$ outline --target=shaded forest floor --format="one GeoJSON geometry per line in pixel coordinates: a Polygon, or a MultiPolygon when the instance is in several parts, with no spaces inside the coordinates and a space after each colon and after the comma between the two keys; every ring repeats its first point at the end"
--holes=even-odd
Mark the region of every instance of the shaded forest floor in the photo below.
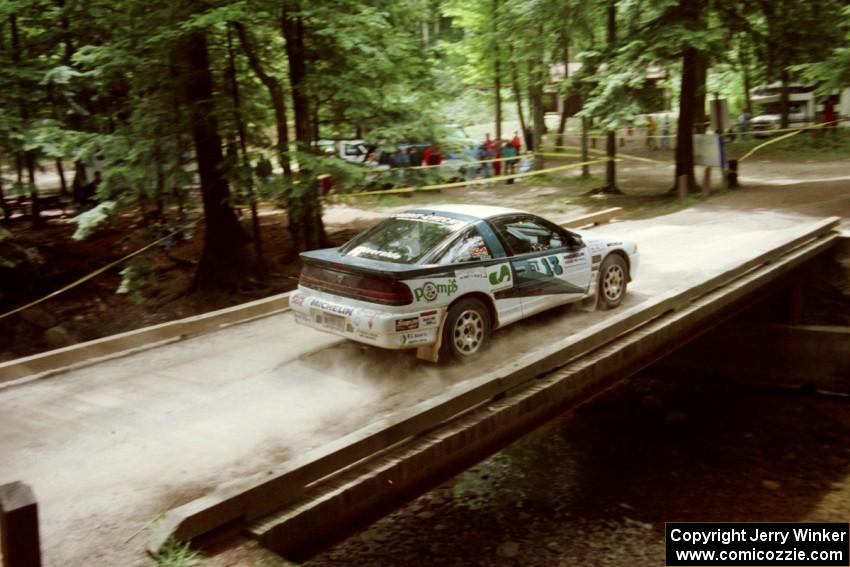
{"type": "MultiPolygon", "coordinates": [[[[725,206],[741,209],[781,208],[823,216],[836,213],[850,219],[850,160],[817,161],[803,156],[795,162],[769,156],[742,164],[741,175],[746,189],[705,196],[697,194],[680,203],[668,192],[673,178],[672,155],[662,150],[648,150],[635,139],[622,152],[654,159],[659,163],[622,162],[618,169],[618,183],[624,195],[588,195],[588,191],[602,184],[603,170],[596,165],[588,179],[580,178],[577,170],[567,170],[511,185],[495,184],[405,196],[392,195],[362,198],[342,197],[326,205],[325,220],[331,245],[339,245],[383,216],[407,208],[445,202],[490,204],[528,209],[557,221],[617,205],[625,208],[625,218],[645,218],[669,213],[708,200],[722,199],[725,206]]],[[[270,209],[261,211],[261,225],[270,277],[264,282],[248,277],[237,292],[189,292],[202,241],[199,229],[179,241],[171,240],[143,255],[156,279],[153,284],[141,290],[141,302],[135,302],[126,294],[118,294],[122,266],[118,266],[69,291],[0,321],[0,362],[67,345],[214,310],[294,289],[301,266],[293,253],[283,213],[270,209]]],[[[11,224],[12,242],[18,253],[28,256],[30,268],[10,275],[0,271],[0,314],[42,297],[165,235],[169,228],[144,226],[139,219],[130,214],[117,218],[82,242],[70,239],[75,226],[62,217],[53,217],[43,228],[33,229],[26,220],[11,224]]],[[[555,158],[547,160],[547,166],[568,163],[555,158]]],[[[247,213],[242,219],[247,231],[250,223],[247,213]]]]}

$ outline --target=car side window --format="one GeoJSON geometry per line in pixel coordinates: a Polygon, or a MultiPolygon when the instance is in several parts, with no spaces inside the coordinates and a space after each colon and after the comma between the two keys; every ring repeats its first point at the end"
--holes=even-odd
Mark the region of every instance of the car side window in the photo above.
{"type": "Polygon", "coordinates": [[[438,262],[441,265],[453,264],[492,259],[492,255],[483,238],[477,228],[471,227],[462,233],[449,247],[442,255],[438,262]]]}
{"type": "Polygon", "coordinates": [[[505,241],[514,255],[543,251],[565,247],[573,244],[572,240],[567,232],[542,222],[534,217],[524,216],[516,216],[496,219],[491,223],[505,241]]]}

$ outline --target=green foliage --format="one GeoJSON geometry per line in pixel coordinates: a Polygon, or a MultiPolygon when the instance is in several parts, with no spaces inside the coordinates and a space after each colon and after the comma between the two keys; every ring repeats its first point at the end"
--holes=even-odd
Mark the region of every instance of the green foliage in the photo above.
{"type": "Polygon", "coordinates": [[[841,12],[841,26],[845,32],[844,41],[825,48],[823,52],[825,59],[795,66],[794,70],[803,73],[804,78],[809,82],[818,85],[823,93],[836,89],[846,88],[850,83],[850,46],[850,6],[845,6],[841,12]]]}
{"type": "Polygon", "coordinates": [[[142,291],[156,282],[156,275],[149,260],[143,257],[139,256],[131,261],[120,273],[122,280],[115,293],[128,295],[132,302],[136,304],[142,304],[144,300],[142,291]]]}
{"type": "MultiPolygon", "coordinates": [[[[707,88],[731,99],[733,108],[745,104],[742,69],[748,69],[751,86],[779,78],[788,68],[827,91],[850,84],[850,9],[839,0],[777,0],[740,3],[729,0],[617,0],[618,41],[609,46],[606,37],[607,0],[285,0],[223,0],[216,2],[10,0],[0,6],[0,152],[7,170],[15,157],[30,158],[42,166],[59,159],[85,166],[83,183],[91,183],[95,168],[104,172],[94,199],[101,204],[77,217],[75,238],[83,238],[115,214],[137,214],[155,203],[158,214],[182,217],[200,205],[194,141],[198,102],[188,100],[186,42],[201,32],[208,50],[212,97],[202,117],[212,117],[226,155],[217,168],[228,179],[231,204],[276,200],[296,219],[317,210],[316,176],[330,173],[339,192],[368,188],[440,183],[457,175],[448,168],[382,173],[304,151],[314,139],[356,137],[377,145],[448,141],[445,123],[491,123],[498,79],[503,121],[519,116],[515,105],[521,97],[526,125],[534,122],[529,102],[539,109],[542,89],[584,99],[583,113],[603,129],[620,127],[657,105],[651,101],[655,84],[679,91],[680,64],[686,49],[705,55],[711,68],[707,88]],[[303,31],[305,75],[296,89],[287,51],[294,44],[282,34],[283,6],[303,31]],[[281,96],[289,133],[296,120],[293,94],[303,94],[307,102],[298,111],[298,146],[278,147],[276,121],[282,109],[271,106],[275,86],[281,96]],[[261,154],[291,166],[291,175],[274,175],[268,184],[251,170],[261,154]],[[566,59],[582,61],[582,71],[559,83],[549,73],[566,59]],[[246,29],[255,57],[234,34],[235,29],[246,29]],[[657,84],[649,71],[663,67],[667,77],[657,84]]],[[[5,195],[15,197],[33,192],[24,170],[21,181],[4,185],[5,195]]]]}
{"type": "Polygon", "coordinates": [[[197,565],[203,556],[200,552],[191,549],[189,542],[180,542],[172,536],[165,543],[160,551],[153,556],[153,560],[155,565],[163,567],[189,567],[193,565],[197,565]]]}
{"type": "Polygon", "coordinates": [[[86,238],[101,225],[108,220],[116,205],[115,201],[103,201],[93,208],[89,210],[79,214],[70,221],[78,226],[77,227],[72,237],[75,240],[82,240],[86,238]]]}
{"type": "MultiPolygon", "coordinates": [[[[827,160],[838,160],[845,159],[850,153],[850,132],[843,128],[817,129],[801,133],[765,146],[754,154],[752,159],[801,159],[818,161],[827,160]]],[[[755,147],[764,144],[768,139],[750,137],[747,141],[738,139],[727,146],[728,155],[733,158],[742,156],[755,147]]]]}

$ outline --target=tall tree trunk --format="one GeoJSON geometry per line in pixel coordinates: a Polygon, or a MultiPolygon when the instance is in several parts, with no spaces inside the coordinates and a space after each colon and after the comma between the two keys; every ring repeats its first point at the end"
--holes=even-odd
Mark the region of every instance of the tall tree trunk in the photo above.
{"type": "Polygon", "coordinates": [[[518,116],[520,123],[520,128],[522,133],[522,137],[525,141],[526,147],[530,147],[526,138],[527,127],[524,115],[523,108],[521,91],[518,79],[518,75],[515,62],[513,59],[513,49],[511,46],[511,62],[510,60],[512,89],[516,101],[518,116]]]}
{"type": "Polygon", "coordinates": [[[62,196],[68,196],[68,190],[67,183],[64,171],[64,167],[61,158],[57,158],[55,161],[55,165],[60,182],[60,192],[62,196]]]}
{"type": "Polygon", "coordinates": [[[306,64],[306,50],[304,42],[304,25],[299,13],[301,9],[299,0],[284,0],[283,4],[282,27],[286,45],[286,49],[289,66],[289,72],[295,124],[296,143],[299,151],[306,152],[310,150],[311,135],[310,122],[309,97],[306,88],[307,71],[306,64]]]}
{"type": "MultiPolygon", "coordinates": [[[[582,116],[581,119],[581,159],[583,163],[589,161],[588,137],[589,123],[590,121],[588,117],[582,116]]],[[[582,177],[587,179],[590,175],[590,165],[582,165],[582,177]]]]}
{"type": "Polygon", "coordinates": [[[753,111],[751,97],[751,83],[749,69],[749,61],[747,57],[743,41],[740,42],[738,50],[739,62],[741,68],[744,87],[745,103],[747,110],[751,115],[753,111]]]}
{"type": "MultiPolygon", "coordinates": [[[[608,130],[606,134],[606,153],[608,160],[606,163],[606,181],[602,191],[603,193],[616,194],[621,194],[616,182],[616,159],[617,151],[615,130],[608,130]]],[[[616,20],[617,13],[616,4],[616,0],[609,0],[607,11],[607,47],[610,57],[616,52],[617,39],[616,20]]]]}
{"type": "MultiPolygon", "coordinates": [[[[569,4],[565,3],[564,8],[564,27],[562,31],[563,58],[564,72],[564,81],[569,80],[569,53],[570,49],[569,18],[569,4]]],[[[568,106],[569,96],[563,96],[561,113],[556,142],[557,146],[564,146],[564,136],[569,115],[568,106]]]]}
{"type": "Polygon", "coordinates": [[[286,107],[283,88],[280,82],[266,71],[257,54],[255,44],[242,23],[234,22],[237,33],[244,52],[253,71],[266,88],[269,94],[274,112],[277,141],[278,160],[284,172],[287,177],[291,175],[291,167],[288,154],[289,136],[287,125],[286,107]]]}
{"type": "Polygon", "coordinates": [[[785,129],[789,128],[789,85],[790,81],[787,66],[783,65],[780,76],[781,80],[780,108],[781,114],[781,128],[785,129]]]}
{"type": "MultiPolygon", "coordinates": [[[[40,225],[44,222],[40,215],[41,209],[37,186],[35,180],[35,150],[25,150],[23,154],[23,161],[28,174],[28,186],[31,202],[31,217],[34,225],[40,225]]],[[[18,28],[16,15],[12,13],[9,17],[11,32],[12,60],[15,67],[20,67],[22,59],[22,48],[18,28]]],[[[21,133],[25,133],[29,126],[29,110],[28,99],[24,92],[25,88],[19,79],[16,85],[16,95],[18,99],[19,110],[21,121],[21,133]]],[[[20,168],[18,173],[20,181],[20,168]]]]}
{"type": "Polygon", "coordinates": [[[3,212],[4,216],[4,223],[8,223],[11,219],[11,210],[5,198],[4,189],[3,166],[2,160],[0,160],[0,208],[3,212]]]}
{"type": "MultiPolygon", "coordinates": [[[[304,153],[311,151],[311,136],[309,99],[306,83],[307,76],[306,59],[307,54],[304,41],[304,23],[299,13],[301,9],[299,0],[284,0],[281,26],[286,44],[295,125],[296,143],[299,151],[304,153]]],[[[321,204],[315,189],[316,183],[313,173],[303,168],[299,173],[302,189],[293,192],[288,201],[289,229],[297,252],[325,246],[327,240],[322,220],[321,204]]]]}
{"type": "Polygon", "coordinates": [[[262,237],[258,213],[257,202],[250,162],[247,147],[247,136],[244,121],[241,110],[241,104],[235,57],[233,46],[231,30],[232,26],[228,26],[227,33],[228,67],[235,122],[237,126],[237,131],[241,153],[243,172],[247,190],[250,202],[252,225],[252,237],[254,248],[257,274],[260,279],[267,279],[268,271],[264,255],[262,237]]]}
{"type": "Polygon", "coordinates": [[[673,190],[675,192],[679,177],[683,175],[687,176],[688,188],[689,192],[697,190],[694,174],[693,132],[696,100],[698,55],[697,49],[687,45],[683,50],[682,63],[682,73],[680,97],[680,103],[676,141],[675,157],[676,163],[673,190]]]}
{"type": "Polygon", "coordinates": [[[707,120],[706,107],[707,83],[708,57],[704,52],[698,51],[696,58],[696,74],[694,120],[694,129],[696,133],[705,133],[707,120]]]}
{"type": "Polygon", "coordinates": [[[193,284],[198,288],[214,288],[235,289],[245,268],[244,249],[245,235],[229,203],[230,190],[225,175],[222,143],[215,116],[213,82],[205,32],[198,30],[189,33],[182,43],[184,89],[193,136],[201,187],[205,224],[205,233],[202,253],[193,284]]]}
{"type": "MultiPolygon", "coordinates": [[[[545,126],[545,114],[543,104],[543,90],[544,84],[543,55],[542,50],[543,46],[541,41],[540,46],[535,46],[534,59],[530,62],[529,77],[530,100],[532,109],[533,130],[532,137],[532,147],[535,152],[535,165],[536,169],[542,169],[544,166],[544,160],[541,151],[541,147],[545,126]]],[[[542,31],[541,31],[538,37],[542,37],[542,31]]]]}
{"type": "Polygon", "coordinates": [[[499,0],[493,0],[492,5],[492,23],[493,45],[494,85],[494,105],[495,135],[497,146],[501,143],[502,135],[502,115],[501,92],[500,46],[498,32],[499,4],[499,0]]]}

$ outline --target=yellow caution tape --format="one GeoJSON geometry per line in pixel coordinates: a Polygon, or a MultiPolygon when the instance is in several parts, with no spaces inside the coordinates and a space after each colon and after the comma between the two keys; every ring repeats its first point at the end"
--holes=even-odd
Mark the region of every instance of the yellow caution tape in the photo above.
{"type": "Polygon", "coordinates": [[[448,163],[444,163],[433,165],[424,165],[399,167],[377,170],[379,172],[391,172],[409,170],[420,170],[454,166],[465,167],[477,164],[499,162],[517,160],[527,157],[532,157],[538,153],[530,152],[529,153],[519,154],[517,156],[509,157],[493,158],[482,160],[461,160],[460,162],[448,163]]]}
{"type": "MultiPolygon", "coordinates": [[[[622,158],[630,160],[668,165],[674,162],[671,162],[658,160],[626,154],[618,151],[617,154],[617,158],[622,158]]],[[[604,155],[606,151],[598,149],[589,149],[587,153],[594,153],[597,155],[604,155]]],[[[576,146],[554,146],[555,149],[576,149],[576,146]]],[[[548,153],[543,155],[549,155],[553,156],[562,155],[570,155],[568,154],[554,154],[548,153]]]]}
{"type": "Polygon", "coordinates": [[[748,158],[761,149],[772,144],[794,136],[805,131],[831,126],[833,123],[822,123],[820,124],[797,129],[789,133],[767,141],[751,149],[742,157],[738,159],[738,163],[748,158]]]}
{"type": "Polygon", "coordinates": [[[546,152],[535,152],[534,155],[538,155],[546,157],[574,158],[581,157],[581,154],[564,153],[546,152]]]}
{"type": "Polygon", "coordinates": [[[418,192],[453,188],[519,178],[529,177],[562,170],[601,163],[608,161],[607,157],[601,159],[558,166],[530,172],[521,173],[485,178],[479,178],[457,182],[417,187],[404,187],[386,190],[380,190],[349,193],[344,193],[334,194],[334,196],[356,196],[381,195],[418,192]]]}
{"type": "Polygon", "coordinates": [[[29,308],[55,297],[90,280],[104,272],[144,252],[185,229],[194,225],[196,223],[192,223],[176,230],[161,238],[115,261],[110,263],[71,283],[39,299],[19,307],[0,315],[0,319],[8,317],[29,308]]]}

